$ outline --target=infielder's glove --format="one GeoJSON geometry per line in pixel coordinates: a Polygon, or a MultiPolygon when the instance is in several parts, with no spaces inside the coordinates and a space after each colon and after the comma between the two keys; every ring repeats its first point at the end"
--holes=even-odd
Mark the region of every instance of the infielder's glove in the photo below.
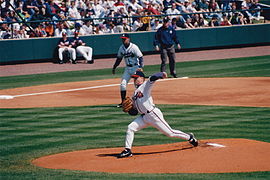
{"type": "Polygon", "coordinates": [[[122,108],[124,112],[129,112],[129,110],[133,109],[133,102],[131,98],[130,97],[127,97],[123,100],[122,104],[122,108]]]}

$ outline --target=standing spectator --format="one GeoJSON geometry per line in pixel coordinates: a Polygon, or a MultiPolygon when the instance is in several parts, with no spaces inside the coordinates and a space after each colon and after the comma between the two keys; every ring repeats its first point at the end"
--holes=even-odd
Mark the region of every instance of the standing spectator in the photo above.
{"type": "Polygon", "coordinates": [[[92,57],[93,49],[90,47],[85,45],[87,44],[84,42],[83,41],[79,36],[79,32],[77,31],[75,31],[74,36],[74,38],[73,38],[71,43],[73,48],[75,48],[77,53],[82,55],[84,57],[88,64],[93,64],[94,62],[93,58],[92,57]]]}
{"type": "Polygon", "coordinates": [[[156,51],[160,51],[161,57],[161,72],[166,72],[166,62],[168,57],[169,59],[170,74],[175,78],[177,78],[177,76],[175,68],[175,51],[174,42],[179,50],[181,47],[177,37],[176,32],[170,25],[170,20],[167,18],[166,17],[163,21],[163,26],[159,28],[157,32],[155,34],[154,44],[156,51]]]}
{"type": "Polygon", "coordinates": [[[132,75],[138,70],[142,71],[143,65],[143,55],[138,46],[130,42],[130,38],[128,34],[122,34],[121,38],[123,43],[120,47],[118,51],[116,60],[113,66],[112,73],[113,74],[115,74],[115,71],[117,67],[118,67],[122,60],[124,58],[126,65],[124,73],[123,73],[121,82],[120,87],[121,103],[116,107],[121,107],[123,101],[126,97],[126,92],[128,83],[130,80],[132,75]]]}
{"type": "Polygon", "coordinates": [[[63,60],[63,53],[64,53],[68,52],[73,64],[76,64],[76,52],[74,48],[72,48],[72,45],[70,41],[67,36],[67,33],[65,32],[62,33],[62,37],[59,41],[58,46],[59,64],[63,64],[64,63],[63,60]]]}

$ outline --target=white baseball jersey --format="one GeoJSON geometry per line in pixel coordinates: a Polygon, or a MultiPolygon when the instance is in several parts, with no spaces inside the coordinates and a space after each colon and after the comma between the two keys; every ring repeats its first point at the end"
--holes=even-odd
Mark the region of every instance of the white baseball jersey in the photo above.
{"type": "Polygon", "coordinates": [[[129,66],[139,65],[139,59],[137,59],[143,56],[143,55],[139,48],[138,47],[138,46],[132,43],[131,42],[128,48],[127,48],[122,44],[119,49],[118,52],[117,57],[121,59],[124,58],[126,65],[129,66]]]}
{"type": "Polygon", "coordinates": [[[127,48],[122,44],[119,49],[118,52],[117,57],[120,59],[124,58],[126,65],[126,67],[124,73],[123,73],[121,82],[120,86],[120,90],[122,91],[126,91],[127,85],[131,78],[131,75],[133,75],[139,67],[140,69],[142,65],[141,63],[140,65],[139,58],[143,56],[143,55],[138,46],[130,42],[130,44],[128,48],[127,48]]]}
{"type": "Polygon", "coordinates": [[[134,133],[140,130],[149,126],[155,127],[157,129],[164,134],[169,137],[181,138],[182,139],[188,140],[190,139],[190,135],[179,130],[172,129],[168,123],[165,120],[162,113],[159,108],[155,107],[151,94],[151,91],[155,81],[151,81],[149,78],[149,80],[145,82],[136,89],[132,98],[136,108],[141,115],[137,117],[134,121],[129,124],[128,126],[125,143],[125,148],[131,149],[133,143],[134,137],[134,133]]]}

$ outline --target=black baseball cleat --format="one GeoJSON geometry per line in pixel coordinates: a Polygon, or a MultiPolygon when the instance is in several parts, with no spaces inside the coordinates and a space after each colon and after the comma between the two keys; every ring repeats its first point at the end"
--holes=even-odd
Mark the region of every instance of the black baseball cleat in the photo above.
{"type": "Polygon", "coordinates": [[[94,60],[91,60],[86,62],[89,64],[93,64],[94,62],[94,60]]]}
{"type": "Polygon", "coordinates": [[[191,144],[195,147],[199,146],[198,145],[198,141],[195,137],[193,133],[189,133],[190,137],[190,139],[188,140],[190,144],[191,144]]]}
{"type": "Polygon", "coordinates": [[[118,108],[122,108],[122,103],[121,103],[116,106],[118,108]]]}
{"type": "Polygon", "coordinates": [[[132,157],[133,154],[132,154],[131,150],[126,148],[126,149],[121,152],[118,156],[118,158],[121,158],[132,157]]]}
{"type": "Polygon", "coordinates": [[[172,74],[170,75],[174,77],[172,78],[178,78],[176,74],[172,74]]]}
{"type": "Polygon", "coordinates": [[[61,59],[59,62],[59,64],[63,64],[64,63],[61,59]]]}
{"type": "Polygon", "coordinates": [[[76,64],[78,63],[74,60],[72,60],[72,64],[76,64]]]}

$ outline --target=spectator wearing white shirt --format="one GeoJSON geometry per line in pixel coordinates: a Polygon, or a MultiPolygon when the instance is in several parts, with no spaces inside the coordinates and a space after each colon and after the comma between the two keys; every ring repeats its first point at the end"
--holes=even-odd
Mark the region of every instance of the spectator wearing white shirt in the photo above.
{"type": "Polygon", "coordinates": [[[174,3],[172,3],[172,7],[167,9],[166,14],[169,15],[173,15],[169,17],[172,19],[177,17],[177,14],[180,14],[180,11],[176,9],[176,4],[174,3]]]}

